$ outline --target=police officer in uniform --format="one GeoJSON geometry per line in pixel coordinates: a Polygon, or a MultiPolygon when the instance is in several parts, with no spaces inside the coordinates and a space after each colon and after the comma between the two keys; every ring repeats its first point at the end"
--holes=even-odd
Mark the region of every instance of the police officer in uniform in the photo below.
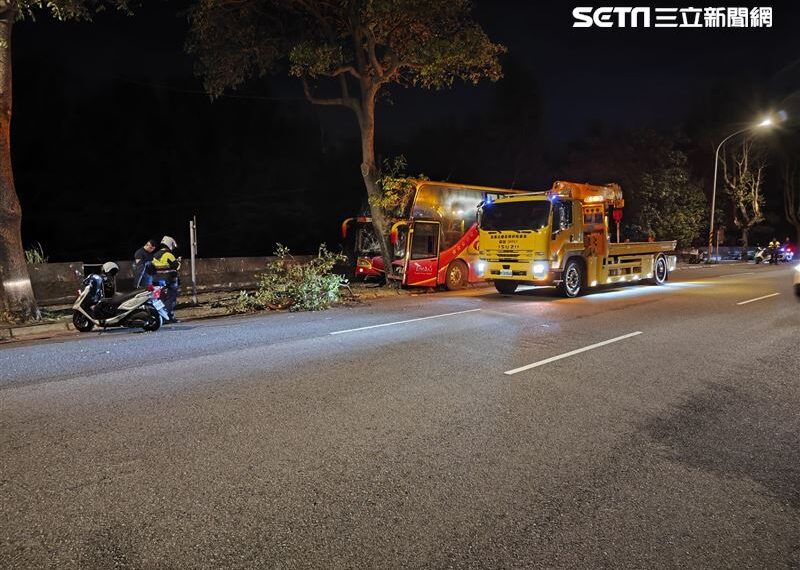
{"type": "Polygon", "coordinates": [[[770,253],[770,263],[774,265],[778,263],[778,256],[779,250],[781,246],[780,242],[775,238],[769,243],[770,253]]]}
{"type": "Polygon", "coordinates": [[[178,271],[180,267],[181,258],[174,255],[177,248],[177,243],[171,236],[164,236],[161,240],[160,246],[154,254],[151,262],[151,266],[155,273],[155,280],[165,280],[162,299],[169,317],[169,322],[177,322],[174,312],[177,301],[179,284],[178,275],[178,271]]]}

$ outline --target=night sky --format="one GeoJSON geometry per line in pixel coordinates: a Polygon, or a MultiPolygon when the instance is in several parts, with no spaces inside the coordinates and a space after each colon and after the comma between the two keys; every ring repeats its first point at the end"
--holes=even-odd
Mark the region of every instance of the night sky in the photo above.
{"type": "MultiPolygon", "coordinates": [[[[315,108],[304,102],[298,82],[279,76],[253,82],[229,96],[211,103],[193,74],[191,58],[184,53],[187,2],[149,1],[132,18],[108,12],[91,23],[57,23],[46,17],[16,25],[13,43],[14,83],[13,155],[17,188],[23,207],[23,240],[26,246],[39,241],[52,260],[126,259],[145,238],[170,233],[183,242],[189,217],[197,214],[201,256],[270,254],[277,240],[304,254],[321,242],[336,243],[340,220],[358,211],[363,196],[355,119],[347,109],[315,108]]],[[[378,153],[407,155],[411,173],[422,171],[432,178],[541,190],[562,174],[568,148],[594,129],[650,128],[700,134],[698,140],[725,134],[766,111],[784,107],[792,116],[800,116],[800,45],[796,2],[774,3],[774,28],[757,30],[572,29],[572,2],[478,1],[475,15],[492,39],[509,47],[507,62],[517,71],[496,85],[460,86],[441,92],[396,88],[378,110],[378,153]],[[535,118],[539,155],[530,158],[537,167],[511,179],[505,169],[483,156],[464,157],[444,133],[478,126],[489,129],[507,104],[509,91],[521,93],[535,118]]],[[[774,180],[768,190],[768,209],[782,209],[774,180]]]]}

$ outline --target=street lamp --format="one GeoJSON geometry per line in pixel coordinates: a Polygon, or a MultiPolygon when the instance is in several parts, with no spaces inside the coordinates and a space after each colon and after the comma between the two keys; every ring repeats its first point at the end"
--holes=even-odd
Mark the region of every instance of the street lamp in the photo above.
{"type": "MultiPolygon", "coordinates": [[[[724,143],[735,136],[742,133],[759,128],[768,128],[773,126],[775,121],[770,117],[766,117],[760,122],[737,131],[729,135],[720,142],[715,151],[715,162],[713,183],[712,192],[712,197],[710,221],[710,227],[708,239],[708,255],[707,262],[710,263],[712,259],[715,209],[715,202],[718,173],[719,152],[724,143]]],[[[785,118],[785,113],[782,111],[778,114],[781,119],[785,118]]]]}

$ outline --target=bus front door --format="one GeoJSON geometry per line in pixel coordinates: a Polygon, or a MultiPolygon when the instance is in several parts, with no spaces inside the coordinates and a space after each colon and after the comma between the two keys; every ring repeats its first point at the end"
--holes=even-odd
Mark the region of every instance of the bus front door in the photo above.
{"type": "Polygon", "coordinates": [[[429,286],[433,287],[437,285],[437,280],[440,234],[440,222],[415,221],[410,236],[410,242],[409,255],[405,273],[405,284],[409,286],[429,286]]]}

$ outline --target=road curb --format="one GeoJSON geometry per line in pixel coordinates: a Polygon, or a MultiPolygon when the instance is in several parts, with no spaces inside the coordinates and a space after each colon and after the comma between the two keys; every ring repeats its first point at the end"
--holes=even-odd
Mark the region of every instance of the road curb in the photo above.
{"type": "Polygon", "coordinates": [[[46,323],[16,327],[7,327],[0,329],[0,340],[14,340],[40,336],[42,335],[49,336],[53,336],[62,333],[74,331],[74,326],[69,322],[63,321],[61,322],[46,323]]]}
{"type": "MultiPolygon", "coordinates": [[[[74,325],[69,321],[64,320],[56,322],[10,327],[6,326],[0,327],[0,342],[8,342],[19,341],[27,339],[44,339],[51,338],[76,331],[74,325]]],[[[198,311],[193,315],[180,316],[182,321],[189,321],[220,317],[231,316],[227,311],[221,311],[217,309],[198,311]]],[[[188,313],[192,309],[187,309],[188,313]]]]}

